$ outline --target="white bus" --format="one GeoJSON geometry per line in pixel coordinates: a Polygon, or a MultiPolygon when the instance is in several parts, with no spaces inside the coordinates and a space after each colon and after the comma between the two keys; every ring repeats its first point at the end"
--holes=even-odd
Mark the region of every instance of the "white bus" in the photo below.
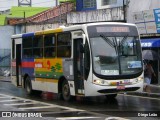
{"type": "Polygon", "coordinates": [[[28,94],[32,94],[31,93],[36,90],[41,91],[46,91],[56,93],[62,96],[65,101],[70,100],[74,96],[101,96],[116,97],[117,93],[121,92],[136,91],[142,91],[143,87],[143,65],[142,61],[141,48],[139,36],[136,25],[131,24],[110,22],[112,23],[104,22],[99,23],[92,23],[80,25],[75,25],[67,27],[61,27],[56,29],[52,29],[30,33],[20,34],[12,36],[12,83],[17,86],[25,88],[28,94]]]}

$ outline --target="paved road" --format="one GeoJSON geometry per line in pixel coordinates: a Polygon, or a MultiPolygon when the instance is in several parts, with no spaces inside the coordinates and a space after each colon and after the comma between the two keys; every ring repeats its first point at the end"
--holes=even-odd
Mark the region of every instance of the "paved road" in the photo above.
{"type": "Polygon", "coordinates": [[[119,119],[137,119],[136,116],[139,119],[158,119],[158,117],[143,117],[149,115],[149,113],[154,114],[160,115],[160,99],[158,98],[154,98],[146,96],[142,96],[128,95],[129,94],[123,95],[121,94],[116,97],[118,98],[111,100],[106,100],[106,98],[102,97],[95,97],[76,100],[78,101],[66,102],[62,101],[55,98],[51,100],[42,99],[41,96],[29,96],[25,95],[25,91],[21,88],[17,88],[14,86],[9,82],[0,82],[0,111],[9,111],[13,112],[17,111],[21,113],[22,112],[27,112],[35,113],[40,112],[44,117],[37,119],[45,119],[47,118],[45,117],[51,116],[47,119],[69,120],[74,120],[78,119],[79,120],[81,119],[86,120],[90,119],[91,120],[105,120],[110,119],[115,116],[119,116],[114,120],[119,119]]]}

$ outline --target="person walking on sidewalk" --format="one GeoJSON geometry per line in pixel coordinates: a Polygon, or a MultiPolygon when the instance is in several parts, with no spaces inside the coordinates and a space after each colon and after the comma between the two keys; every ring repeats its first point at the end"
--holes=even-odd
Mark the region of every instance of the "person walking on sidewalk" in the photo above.
{"type": "Polygon", "coordinates": [[[150,88],[149,84],[150,85],[152,77],[152,75],[156,76],[156,75],[152,67],[151,62],[148,62],[145,67],[144,72],[144,90],[145,92],[149,92],[150,93],[151,92],[150,88]]]}

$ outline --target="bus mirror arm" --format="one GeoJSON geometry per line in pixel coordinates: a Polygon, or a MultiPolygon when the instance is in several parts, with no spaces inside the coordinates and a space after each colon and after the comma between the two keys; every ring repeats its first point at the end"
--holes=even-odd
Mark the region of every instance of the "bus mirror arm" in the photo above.
{"type": "Polygon", "coordinates": [[[85,49],[84,51],[84,45],[82,44],[80,44],[80,52],[83,53],[84,53],[85,49]]]}
{"type": "Polygon", "coordinates": [[[83,45],[81,42],[80,47],[80,52],[83,53],[85,52],[84,47],[86,36],[85,34],[82,34],[83,41],[83,45]]]}
{"type": "Polygon", "coordinates": [[[82,34],[83,40],[83,44],[85,44],[86,36],[85,34],[82,34]]]}

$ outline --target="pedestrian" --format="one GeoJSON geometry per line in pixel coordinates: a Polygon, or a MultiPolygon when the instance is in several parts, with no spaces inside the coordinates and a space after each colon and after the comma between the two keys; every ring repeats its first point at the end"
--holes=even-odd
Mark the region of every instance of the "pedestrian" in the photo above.
{"type": "Polygon", "coordinates": [[[152,80],[152,75],[156,76],[156,75],[152,67],[151,62],[149,62],[145,65],[144,72],[144,90],[145,92],[149,92],[150,93],[151,92],[150,88],[151,78],[152,80]]]}

